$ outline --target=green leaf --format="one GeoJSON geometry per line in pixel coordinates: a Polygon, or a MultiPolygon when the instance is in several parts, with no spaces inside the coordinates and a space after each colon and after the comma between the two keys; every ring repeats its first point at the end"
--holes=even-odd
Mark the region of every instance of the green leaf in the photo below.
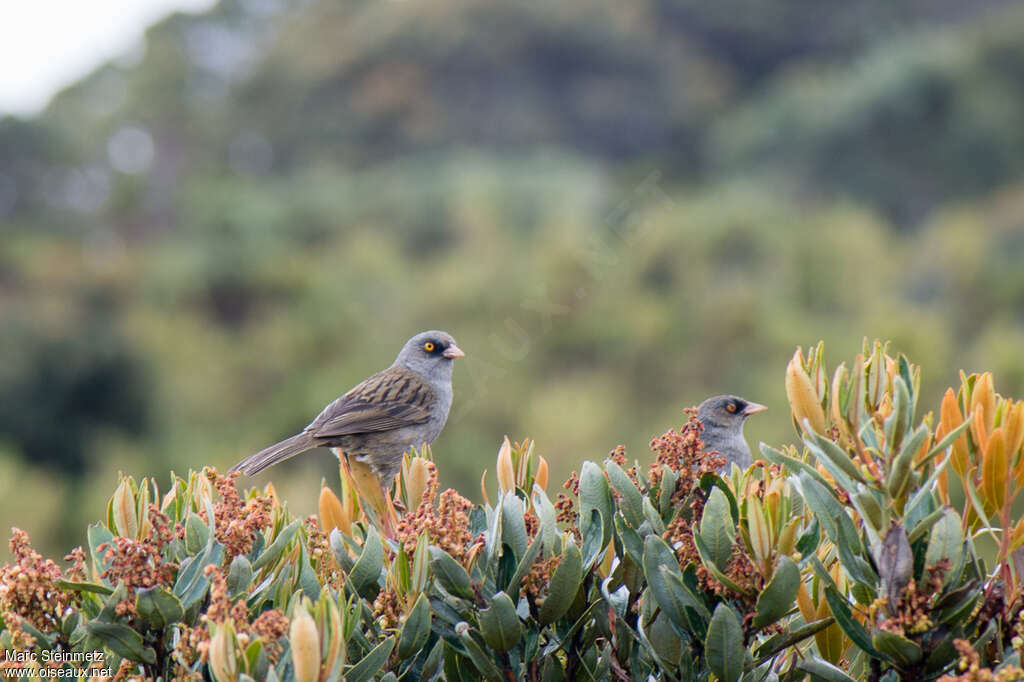
{"type": "Polygon", "coordinates": [[[675,554],[663,539],[652,534],[645,537],[643,560],[644,573],[655,602],[673,623],[685,632],[694,629],[686,614],[685,607],[693,608],[705,621],[712,617],[703,603],[695,597],[685,585],[675,554]]]}
{"type": "MultiPolygon", "coordinates": [[[[99,523],[88,525],[87,534],[87,539],[89,546],[94,569],[97,575],[102,575],[110,565],[104,560],[104,552],[100,550],[100,546],[105,545],[111,542],[114,536],[108,528],[99,523]]],[[[104,579],[104,583],[110,583],[104,579]]]]}
{"type": "Polygon", "coordinates": [[[754,666],[759,665],[784,650],[808,638],[835,623],[835,619],[831,617],[826,617],[801,626],[783,634],[778,634],[771,637],[758,647],[755,654],[758,658],[754,662],[754,666]]]}
{"type": "Polygon", "coordinates": [[[748,590],[742,587],[719,570],[715,564],[710,560],[710,552],[699,534],[695,533],[693,536],[694,542],[703,565],[718,581],[732,590],[745,595],[749,594],[748,590]]]}
{"type": "Polygon", "coordinates": [[[64,590],[92,593],[105,596],[113,593],[113,589],[105,585],[99,583],[70,581],[62,579],[57,579],[54,582],[57,587],[64,590]]]}
{"type": "Polygon", "coordinates": [[[505,682],[501,672],[495,665],[472,636],[467,623],[463,622],[456,625],[455,630],[470,660],[477,670],[483,677],[491,682],[505,682]]]}
{"type": "Polygon", "coordinates": [[[619,508],[626,522],[634,529],[638,528],[644,521],[642,498],[642,494],[622,468],[611,459],[605,461],[605,468],[611,485],[621,497],[619,508]]]}
{"type": "Polygon", "coordinates": [[[705,505],[703,515],[700,522],[699,533],[709,553],[709,557],[719,570],[724,570],[731,556],[736,532],[727,498],[720,488],[713,487],[705,505]]]}
{"type": "Polygon", "coordinates": [[[373,649],[363,658],[349,669],[344,676],[345,682],[365,682],[375,676],[385,665],[395,645],[395,637],[391,636],[373,649]]]}
{"type": "Polygon", "coordinates": [[[583,560],[585,569],[589,570],[595,563],[599,561],[603,555],[606,545],[602,544],[602,539],[605,534],[603,520],[598,510],[590,510],[591,519],[589,523],[582,524],[585,529],[582,533],[583,544],[582,551],[583,560]]]}
{"type": "Polygon", "coordinates": [[[515,491],[505,491],[500,494],[498,502],[493,510],[486,510],[488,524],[484,534],[485,547],[484,550],[484,557],[487,562],[495,560],[500,557],[502,544],[501,539],[502,524],[501,521],[502,511],[504,507],[504,497],[508,495],[515,495],[515,491]]]}
{"type": "Polygon", "coordinates": [[[406,621],[401,630],[397,652],[399,659],[406,659],[416,655],[426,644],[430,635],[431,615],[429,601],[426,595],[421,593],[409,613],[406,621]]]}
{"type": "Polygon", "coordinates": [[[806,429],[810,436],[805,436],[804,442],[818,460],[837,480],[843,482],[843,487],[852,491],[855,487],[855,483],[866,483],[866,480],[848,453],[843,450],[835,443],[829,439],[816,433],[807,424],[806,429]]]}
{"type": "Polygon", "coordinates": [[[923,652],[920,646],[916,643],[895,633],[879,629],[874,634],[872,641],[875,648],[879,651],[887,655],[898,665],[902,667],[910,667],[919,662],[923,657],[923,652]]]}
{"type": "Polygon", "coordinates": [[[910,393],[905,379],[897,374],[893,381],[893,408],[891,413],[884,423],[884,430],[889,453],[894,452],[901,446],[904,435],[911,424],[912,415],[910,401],[910,393]]]}
{"type": "Polygon", "coordinates": [[[430,564],[430,570],[442,588],[454,596],[469,599],[473,598],[474,594],[470,582],[470,578],[464,567],[443,550],[434,546],[429,546],[428,550],[431,557],[430,564]]]}
{"type": "Polygon", "coordinates": [[[843,631],[853,642],[857,646],[871,656],[885,660],[890,660],[888,657],[878,652],[873,646],[866,630],[853,616],[849,606],[832,583],[825,587],[825,597],[837,623],[843,631]]]}
{"type": "Polygon", "coordinates": [[[592,461],[584,461],[580,474],[579,495],[580,508],[579,513],[582,535],[586,537],[592,518],[591,511],[596,509],[599,513],[602,525],[601,547],[606,547],[610,539],[613,525],[614,504],[609,488],[608,481],[603,470],[592,461]]]}
{"type": "Polygon", "coordinates": [[[559,551],[561,544],[556,518],[556,512],[545,492],[536,486],[533,496],[534,508],[538,516],[543,537],[544,548],[545,554],[550,555],[559,551]]]}
{"type": "Polygon", "coordinates": [[[955,560],[963,550],[963,544],[964,540],[961,528],[961,521],[959,515],[951,509],[945,509],[941,517],[932,528],[925,556],[925,567],[935,567],[943,559],[949,559],[951,567],[956,564],[955,560]]]}
{"type": "Polygon", "coordinates": [[[717,473],[711,472],[706,472],[700,477],[699,487],[708,494],[713,487],[717,487],[726,497],[728,501],[734,525],[739,523],[740,516],[739,507],[732,491],[724,480],[717,473]]]}
{"type": "Polygon", "coordinates": [[[270,545],[256,558],[252,565],[253,572],[258,572],[264,567],[273,562],[283,553],[286,547],[295,536],[298,531],[301,524],[301,519],[295,519],[294,521],[281,530],[270,545]]]}
{"type": "Polygon", "coordinates": [[[190,512],[186,518],[185,527],[185,548],[187,553],[191,555],[200,552],[207,544],[210,534],[210,529],[197,514],[190,512]]]}
{"type": "Polygon", "coordinates": [[[85,624],[86,631],[103,642],[104,646],[119,656],[138,662],[156,664],[156,656],[153,649],[144,646],[142,636],[130,627],[121,623],[90,621],[85,624]]]}
{"type": "Polygon", "coordinates": [[[846,536],[854,538],[858,537],[855,527],[844,509],[829,489],[805,472],[801,472],[796,479],[799,483],[806,503],[821,524],[829,538],[834,544],[838,544],[841,540],[839,533],[839,524],[845,525],[846,536]]]}
{"type": "Polygon", "coordinates": [[[671,667],[678,666],[684,649],[682,639],[668,617],[663,613],[649,623],[646,632],[650,645],[664,663],[671,667]]]}
{"type": "Polygon", "coordinates": [[[115,589],[103,602],[102,608],[95,620],[99,622],[114,622],[117,617],[117,606],[127,598],[127,587],[123,580],[120,580],[115,589]]]}
{"type": "Polygon", "coordinates": [[[300,544],[299,569],[299,573],[297,579],[297,585],[302,591],[304,595],[315,601],[319,599],[321,588],[318,576],[313,569],[305,546],[300,544]]]}
{"type": "Polygon", "coordinates": [[[514,494],[507,494],[503,496],[501,521],[502,527],[502,541],[511,548],[514,556],[517,560],[521,559],[526,552],[529,540],[526,531],[524,516],[525,510],[522,499],[514,494]]]}
{"type": "MultiPolygon", "coordinates": [[[[27,620],[23,620],[18,627],[35,640],[35,646],[47,649],[53,649],[55,644],[56,633],[46,634],[42,632],[33,626],[27,620]]],[[[8,655],[5,649],[5,658],[8,655]]]]}
{"type": "Polygon", "coordinates": [[[236,555],[231,562],[226,580],[229,597],[233,599],[246,593],[252,581],[253,574],[252,565],[244,555],[236,555]]]}
{"type": "Polygon", "coordinates": [[[158,586],[138,589],[135,604],[137,613],[156,630],[161,630],[173,623],[181,621],[184,617],[184,609],[179,599],[164,587],[158,586]]]}
{"type": "Polygon", "coordinates": [[[670,468],[662,468],[662,476],[659,488],[658,499],[658,513],[660,517],[664,518],[675,512],[673,499],[677,486],[679,474],[670,468]]]}
{"type": "Polygon", "coordinates": [[[223,556],[223,545],[213,540],[212,534],[208,540],[206,549],[201,555],[187,559],[182,565],[173,589],[174,594],[179,597],[183,607],[187,613],[193,607],[198,605],[205,595],[210,583],[205,574],[206,567],[210,565],[220,566],[223,556]]]}
{"type": "Polygon", "coordinates": [[[819,679],[829,682],[857,682],[839,668],[816,656],[808,654],[796,665],[797,669],[810,674],[813,679],[819,679]]]}
{"type": "Polygon", "coordinates": [[[537,558],[543,545],[543,537],[541,533],[538,533],[521,559],[511,579],[505,588],[513,597],[518,598],[519,591],[522,581],[529,573],[534,562],[537,558]]]}
{"type": "Polygon", "coordinates": [[[837,548],[841,564],[852,579],[869,589],[874,589],[877,582],[878,577],[871,565],[860,555],[863,549],[860,539],[855,533],[851,534],[851,529],[847,524],[841,523],[837,527],[840,538],[837,548]]]}
{"type": "Polygon", "coordinates": [[[708,627],[705,643],[705,651],[708,667],[723,682],[737,682],[742,674],[746,655],[746,650],[743,644],[743,633],[739,619],[733,610],[723,603],[719,603],[714,612],[708,627]]]}
{"type": "Polygon", "coordinates": [[[365,599],[373,599],[379,591],[379,581],[383,565],[383,546],[379,535],[374,527],[370,526],[367,530],[367,534],[363,546],[363,551],[349,575],[349,581],[355,591],[365,599]]]}
{"type": "Polygon", "coordinates": [[[542,625],[547,625],[562,617],[568,610],[574,601],[582,579],[582,557],[578,548],[572,541],[567,541],[559,562],[551,577],[549,585],[549,592],[539,610],[538,619],[542,625]]]}
{"type": "Polygon", "coordinates": [[[819,472],[812,466],[804,461],[793,458],[770,446],[762,442],[759,446],[761,452],[769,462],[782,466],[795,475],[806,474],[824,487],[828,487],[829,485],[819,472]]]}
{"type": "Polygon", "coordinates": [[[756,627],[763,627],[779,620],[793,607],[800,582],[800,572],[796,565],[788,556],[783,555],[779,557],[774,574],[757,599],[756,604],[755,616],[753,622],[756,627]]]}
{"type": "Polygon", "coordinates": [[[650,531],[658,535],[664,534],[666,530],[664,522],[660,514],[654,507],[649,498],[645,496],[643,499],[643,508],[645,519],[650,526],[650,531]]]}
{"type": "Polygon", "coordinates": [[[628,525],[621,515],[616,515],[615,520],[616,531],[621,542],[626,552],[636,565],[642,565],[643,544],[643,540],[638,532],[628,525]]]}
{"type": "Polygon", "coordinates": [[[494,595],[490,607],[479,612],[481,631],[485,642],[496,651],[505,652],[516,646],[522,638],[522,628],[515,605],[507,594],[499,591],[494,595]]]}
{"type": "Polygon", "coordinates": [[[420,680],[433,680],[435,676],[439,671],[442,665],[444,656],[445,644],[443,638],[438,638],[425,660],[420,672],[420,680]]]}

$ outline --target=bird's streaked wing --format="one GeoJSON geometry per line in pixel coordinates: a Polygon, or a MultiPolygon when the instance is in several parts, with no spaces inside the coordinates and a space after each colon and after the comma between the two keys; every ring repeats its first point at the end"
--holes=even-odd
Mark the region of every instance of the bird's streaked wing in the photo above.
{"type": "Polygon", "coordinates": [[[361,433],[387,431],[425,422],[430,418],[430,409],[436,399],[436,393],[420,376],[409,370],[401,367],[392,367],[372,376],[327,406],[307,429],[315,438],[324,438],[361,433]]]}

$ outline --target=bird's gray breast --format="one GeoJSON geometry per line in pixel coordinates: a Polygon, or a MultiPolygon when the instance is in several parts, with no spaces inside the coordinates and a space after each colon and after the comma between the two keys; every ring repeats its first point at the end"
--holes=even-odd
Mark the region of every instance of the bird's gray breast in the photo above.
{"type": "Polygon", "coordinates": [[[735,462],[740,469],[744,469],[752,463],[752,456],[748,445],[740,429],[723,428],[716,425],[706,423],[702,438],[706,451],[719,451],[727,461],[723,471],[728,471],[735,462]]]}
{"type": "MultiPolygon", "coordinates": [[[[423,437],[423,441],[429,444],[433,442],[445,425],[449,413],[453,398],[452,386],[450,380],[445,382],[437,382],[431,383],[436,395],[435,406],[425,426],[423,437]]],[[[416,446],[420,443],[411,443],[416,446]]]]}

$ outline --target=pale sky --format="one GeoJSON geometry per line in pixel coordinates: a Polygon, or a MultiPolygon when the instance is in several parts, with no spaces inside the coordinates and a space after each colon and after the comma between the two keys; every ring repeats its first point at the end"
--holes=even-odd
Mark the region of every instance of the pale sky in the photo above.
{"type": "Polygon", "coordinates": [[[40,110],[58,90],[72,83],[106,61],[132,52],[140,44],[145,28],[173,11],[200,11],[214,5],[213,0],[0,0],[0,114],[30,115],[40,110]]]}

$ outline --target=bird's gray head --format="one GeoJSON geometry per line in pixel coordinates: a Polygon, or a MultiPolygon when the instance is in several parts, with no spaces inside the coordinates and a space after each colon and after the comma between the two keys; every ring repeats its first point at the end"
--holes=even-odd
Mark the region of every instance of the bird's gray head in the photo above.
{"type": "Polygon", "coordinates": [[[702,422],[704,429],[701,437],[706,451],[716,451],[725,457],[724,466],[719,469],[719,473],[725,474],[734,463],[742,469],[747,468],[752,462],[750,450],[742,434],[743,424],[748,416],[764,410],[765,406],[731,395],[722,395],[709,398],[698,407],[698,419],[702,422]]]}
{"type": "Polygon", "coordinates": [[[743,424],[750,415],[766,410],[766,406],[731,395],[721,395],[708,398],[698,406],[698,418],[704,425],[706,430],[710,428],[734,429],[741,433],[743,424]]]}
{"type": "Polygon", "coordinates": [[[454,359],[464,356],[464,352],[457,346],[452,336],[444,331],[432,330],[417,334],[407,341],[395,360],[394,365],[402,366],[415,372],[431,382],[451,380],[454,359]]]}

